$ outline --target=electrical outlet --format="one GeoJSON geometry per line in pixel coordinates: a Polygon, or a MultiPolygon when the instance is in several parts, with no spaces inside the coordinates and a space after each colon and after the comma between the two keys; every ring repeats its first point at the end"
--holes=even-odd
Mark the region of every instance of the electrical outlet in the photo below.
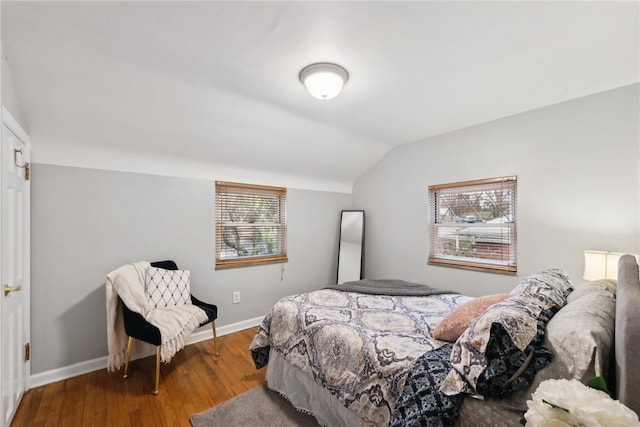
{"type": "Polygon", "coordinates": [[[235,304],[240,303],[241,298],[240,297],[240,292],[238,291],[234,291],[232,297],[232,303],[235,304]]]}

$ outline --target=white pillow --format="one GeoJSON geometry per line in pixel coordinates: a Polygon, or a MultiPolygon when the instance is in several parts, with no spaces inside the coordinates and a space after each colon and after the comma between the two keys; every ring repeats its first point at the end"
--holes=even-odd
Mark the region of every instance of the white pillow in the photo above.
{"type": "Polygon", "coordinates": [[[146,273],[145,294],[150,305],[154,308],[159,308],[169,306],[191,304],[190,291],[190,271],[186,270],[171,270],[149,267],[146,273]]]}

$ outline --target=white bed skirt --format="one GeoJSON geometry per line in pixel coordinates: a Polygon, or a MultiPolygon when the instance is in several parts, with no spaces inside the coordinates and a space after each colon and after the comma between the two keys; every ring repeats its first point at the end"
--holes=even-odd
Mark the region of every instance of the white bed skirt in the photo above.
{"type": "Polygon", "coordinates": [[[355,427],[368,425],[355,413],[343,406],[328,390],[314,382],[314,380],[298,368],[290,364],[277,352],[271,349],[269,356],[269,362],[267,366],[266,377],[268,387],[284,396],[299,410],[313,414],[319,423],[324,426],[336,427],[343,426],[355,427]]]}

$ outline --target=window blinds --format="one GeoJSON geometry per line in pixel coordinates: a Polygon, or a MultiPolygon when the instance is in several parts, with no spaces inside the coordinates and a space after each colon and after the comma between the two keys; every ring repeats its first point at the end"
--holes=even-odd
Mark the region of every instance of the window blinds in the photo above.
{"type": "Polygon", "coordinates": [[[516,220],[517,178],[513,176],[429,186],[429,245],[430,251],[428,260],[429,264],[440,264],[500,271],[510,273],[517,273],[517,237],[516,220]]]}
{"type": "Polygon", "coordinates": [[[287,262],[286,247],[286,188],[224,182],[217,181],[216,185],[216,268],[221,268],[268,262],[287,262]]]}

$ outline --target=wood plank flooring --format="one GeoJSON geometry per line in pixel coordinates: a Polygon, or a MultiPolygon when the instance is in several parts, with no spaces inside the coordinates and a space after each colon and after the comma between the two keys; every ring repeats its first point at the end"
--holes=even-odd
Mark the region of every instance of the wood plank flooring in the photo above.
{"type": "Polygon", "coordinates": [[[155,368],[155,356],[130,362],[128,379],[122,378],[123,370],[109,374],[105,369],[32,389],[25,394],[11,425],[17,427],[118,426],[151,426],[190,426],[189,416],[214,406],[263,383],[265,379],[265,368],[256,371],[249,353],[248,348],[257,328],[251,328],[218,338],[219,357],[214,356],[213,339],[187,346],[176,355],[170,364],[161,364],[159,395],[153,395],[155,368]]]}

